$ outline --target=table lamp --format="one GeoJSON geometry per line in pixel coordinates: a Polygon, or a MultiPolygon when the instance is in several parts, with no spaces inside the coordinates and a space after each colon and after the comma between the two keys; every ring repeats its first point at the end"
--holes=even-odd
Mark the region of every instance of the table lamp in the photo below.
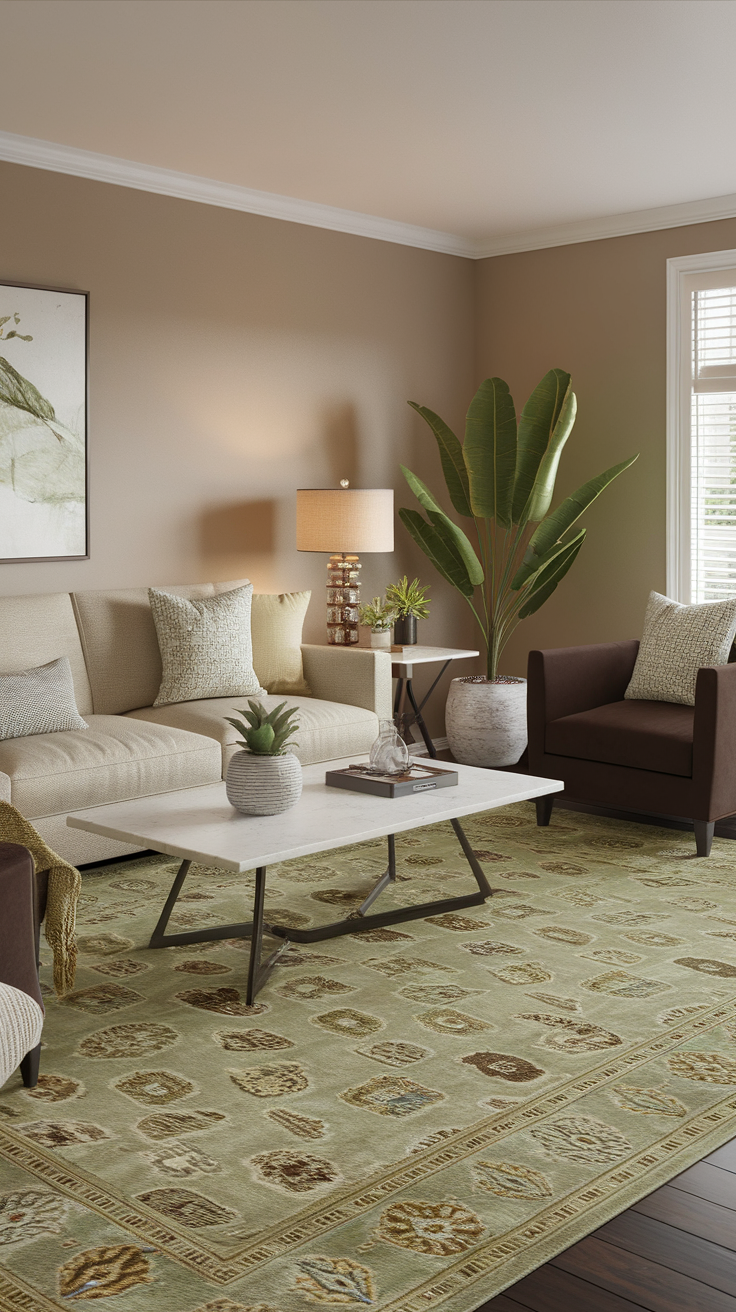
{"type": "Polygon", "coordinates": [[[392,552],[394,548],[393,523],[393,489],[351,489],[347,480],[343,480],[337,489],[297,489],[297,550],[328,553],[327,578],[327,627],[329,643],[350,646],[358,643],[361,562],[358,554],[392,552]]]}

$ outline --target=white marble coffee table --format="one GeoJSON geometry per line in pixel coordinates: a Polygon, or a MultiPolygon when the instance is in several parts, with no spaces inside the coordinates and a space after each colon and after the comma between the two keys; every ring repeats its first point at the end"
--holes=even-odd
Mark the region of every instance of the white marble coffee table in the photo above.
{"type": "Polygon", "coordinates": [[[95,808],[67,816],[68,825],[183,859],[149,944],[150,948],[247,936],[251,939],[246,1002],[250,1005],[289,941],[310,942],[481,904],[492,892],[457,818],[563,790],[561,781],[459,765],[446,767],[458,771],[459,786],[397,798],[384,798],[325,786],[325,771],[356,763],[356,757],[304,767],[304,789],[298,805],[274,817],[252,817],[239,814],[227,801],[224,782],[95,808]],[[314,929],[301,930],[263,924],[266,866],[376,838],[388,838],[388,867],[354,916],[314,929]],[[475,893],[378,913],[365,914],[384,888],[396,878],[394,835],[444,820],[450,820],[479,888],[475,893]],[[238,873],[256,869],[253,921],[165,935],[171,913],[193,860],[238,873]],[[286,940],[264,963],[260,963],[263,929],[286,940]]]}

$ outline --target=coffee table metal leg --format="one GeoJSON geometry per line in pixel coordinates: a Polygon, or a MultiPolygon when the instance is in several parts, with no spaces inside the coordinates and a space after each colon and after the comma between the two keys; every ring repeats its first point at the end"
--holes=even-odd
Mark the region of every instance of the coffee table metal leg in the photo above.
{"type": "Polygon", "coordinates": [[[262,964],[260,960],[264,928],[270,931],[270,926],[264,926],[263,918],[266,877],[266,867],[256,869],[256,883],[253,921],[212,927],[204,929],[171,934],[165,934],[166,927],[191,865],[191,861],[184,859],[175,878],[158,922],[149,941],[149,947],[158,948],[233,938],[250,937],[250,948],[246,1000],[249,1006],[270,974],[277,961],[290,945],[287,937],[262,964]]]}
{"type": "Polygon", "coordinates": [[[347,934],[356,934],[389,925],[440,914],[482,904],[492,894],[492,890],[463,830],[458,820],[454,818],[451,822],[479,888],[475,893],[367,915],[365,911],[391,881],[391,870],[395,879],[395,840],[393,835],[389,835],[389,867],[353,917],[344,919],[312,930],[304,929],[283,928],[277,925],[271,926],[271,933],[299,943],[310,943],[347,934]]]}
{"type": "Polygon", "coordinates": [[[279,959],[290,945],[288,937],[275,949],[264,962],[261,962],[262,941],[264,926],[263,917],[266,881],[266,867],[259,867],[256,871],[256,884],[254,902],[254,916],[251,934],[246,999],[247,1005],[252,1005],[258,992],[265,983],[279,959]]]}

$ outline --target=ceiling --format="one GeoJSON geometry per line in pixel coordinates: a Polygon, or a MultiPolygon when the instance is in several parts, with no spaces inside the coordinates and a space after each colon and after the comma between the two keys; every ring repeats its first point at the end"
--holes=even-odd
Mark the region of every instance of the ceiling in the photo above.
{"type": "MultiPolygon", "coordinates": [[[[330,223],[327,207],[449,235],[444,249],[475,255],[607,233],[605,219],[633,213],[673,206],[672,223],[688,221],[692,203],[722,197],[721,211],[736,214],[735,83],[736,0],[0,0],[0,157],[41,163],[27,137],[73,149],[49,154],[47,166],[101,177],[83,151],[149,166],[135,185],[148,185],[165,169],[228,185],[236,208],[258,209],[242,189],[305,201],[300,220],[351,229],[348,221],[330,223]]],[[[662,215],[647,226],[668,226],[662,215]]]]}

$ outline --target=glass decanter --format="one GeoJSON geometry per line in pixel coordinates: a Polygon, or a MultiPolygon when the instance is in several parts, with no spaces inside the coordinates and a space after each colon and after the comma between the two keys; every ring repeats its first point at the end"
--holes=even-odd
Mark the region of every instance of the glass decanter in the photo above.
{"type": "Polygon", "coordinates": [[[401,774],[408,769],[410,762],[410,756],[408,747],[399,734],[392,720],[382,720],[379,724],[379,735],[372,745],[370,753],[369,766],[371,773],[393,775],[401,774]]]}

